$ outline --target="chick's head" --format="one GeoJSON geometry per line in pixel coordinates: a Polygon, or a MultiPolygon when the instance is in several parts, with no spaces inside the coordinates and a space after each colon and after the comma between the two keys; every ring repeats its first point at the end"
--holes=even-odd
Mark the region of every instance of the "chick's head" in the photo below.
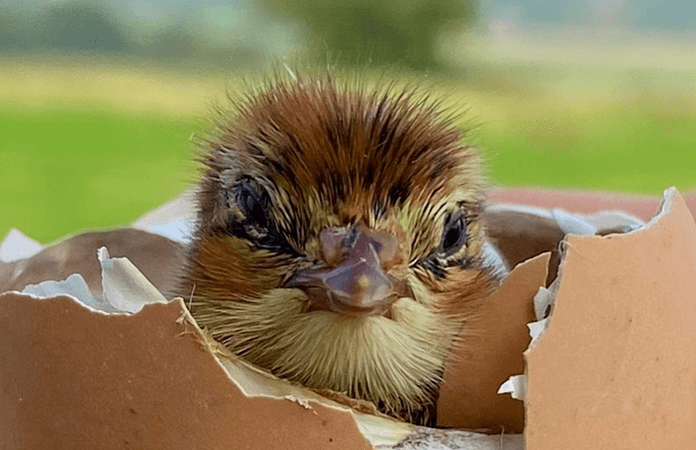
{"type": "Polygon", "coordinates": [[[327,77],[276,82],[237,103],[235,114],[222,120],[219,134],[207,143],[204,174],[197,190],[198,221],[180,294],[191,295],[191,311],[200,325],[237,355],[282,377],[312,388],[328,389],[373,402],[382,412],[411,422],[429,422],[443,366],[454,344],[466,339],[466,322],[497,280],[493,270],[485,264],[482,254],[484,235],[479,219],[483,200],[478,151],[462,143],[462,133],[443,115],[435,101],[409,91],[351,89],[327,77]]]}

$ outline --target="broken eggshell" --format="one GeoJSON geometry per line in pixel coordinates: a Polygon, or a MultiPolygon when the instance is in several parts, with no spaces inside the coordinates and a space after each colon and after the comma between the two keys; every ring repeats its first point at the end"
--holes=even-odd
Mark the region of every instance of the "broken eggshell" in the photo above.
{"type": "Polygon", "coordinates": [[[525,438],[527,450],[611,448],[672,449],[696,449],[696,325],[696,226],[683,198],[673,188],[666,191],[660,213],[644,227],[625,234],[613,234],[605,237],[569,236],[565,244],[555,303],[546,328],[526,353],[527,365],[526,425],[525,438]]]}
{"type": "Polygon", "coordinates": [[[507,448],[521,449],[521,436],[498,437],[463,431],[446,431],[414,426],[383,417],[360,413],[246,364],[206,337],[197,326],[180,299],[165,304],[152,285],[125,259],[110,259],[106,250],[100,250],[105,303],[98,303],[79,274],[63,282],[49,282],[27,287],[25,295],[12,291],[1,296],[0,325],[5,331],[6,341],[0,344],[0,356],[11,370],[2,371],[0,378],[5,393],[0,411],[0,423],[12,425],[13,441],[3,442],[6,448],[28,448],[45,445],[61,448],[103,448],[126,444],[135,448],[227,448],[231,445],[235,448],[388,448],[497,449],[502,439],[507,448]],[[105,305],[120,312],[110,314],[97,309],[105,305]],[[48,300],[35,297],[42,294],[51,295],[48,300]],[[121,301],[125,292],[129,292],[128,302],[121,301]]]}

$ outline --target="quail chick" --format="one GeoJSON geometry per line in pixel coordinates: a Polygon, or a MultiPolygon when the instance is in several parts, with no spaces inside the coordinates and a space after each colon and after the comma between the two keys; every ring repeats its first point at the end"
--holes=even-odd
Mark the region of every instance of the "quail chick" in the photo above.
{"type": "Polygon", "coordinates": [[[485,236],[480,220],[483,198],[483,183],[477,149],[462,144],[463,135],[428,96],[386,88],[367,91],[325,76],[304,79],[278,80],[237,102],[233,113],[222,117],[217,135],[207,140],[204,157],[204,173],[197,188],[197,225],[179,290],[182,296],[191,297],[192,315],[212,336],[242,358],[277,375],[311,388],[331,390],[374,403],[381,412],[402,420],[420,424],[433,424],[440,375],[454,345],[467,341],[467,321],[500,278],[496,267],[484,257],[485,236]]]}

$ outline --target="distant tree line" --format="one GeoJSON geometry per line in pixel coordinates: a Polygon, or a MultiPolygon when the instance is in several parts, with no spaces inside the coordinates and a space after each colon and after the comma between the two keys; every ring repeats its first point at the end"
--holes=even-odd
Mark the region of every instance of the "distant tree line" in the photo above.
{"type": "Polygon", "coordinates": [[[114,17],[113,12],[96,4],[76,2],[72,3],[53,3],[37,14],[25,9],[15,12],[8,8],[0,10],[0,45],[4,49],[13,49],[26,50],[34,48],[45,48],[108,51],[123,51],[128,49],[128,39],[124,29],[114,17]]]}
{"type": "Polygon", "coordinates": [[[82,1],[50,4],[38,12],[23,10],[18,14],[6,8],[0,10],[0,50],[19,52],[43,51],[109,53],[119,52],[159,59],[201,57],[213,58],[216,49],[210,48],[185,25],[176,21],[165,24],[147,39],[143,39],[137,28],[129,24],[111,9],[103,4],[82,1]]]}
{"type": "Polygon", "coordinates": [[[460,32],[473,23],[476,11],[475,0],[303,0],[296,1],[275,0],[263,0],[271,12],[287,20],[300,22],[314,52],[328,52],[335,58],[349,63],[369,60],[418,69],[432,68],[437,65],[437,43],[444,31],[460,32]]]}
{"type": "MultiPolygon", "coordinates": [[[[268,20],[297,31],[299,46],[306,53],[326,56],[344,63],[358,63],[368,60],[377,65],[384,64],[405,66],[417,69],[429,68],[437,66],[437,41],[445,30],[460,31],[472,23],[476,11],[474,0],[404,0],[397,2],[390,0],[270,0],[253,3],[249,0],[248,7],[260,7],[268,20]]],[[[57,51],[124,52],[155,58],[189,58],[228,59],[231,54],[251,60],[267,55],[269,51],[258,44],[262,39],[251,39],[254,32],[263,37],[268,24],[261,21],[253,27],[248,39],[239,39],[226,45],[211,45],[198,24],[181,20],[165,24],[145,40],[139,34],[138,27],[124,18],[118,8],[123,8],[124,3],[98,3],[85,0],[48,3],[38,11],[18,7],[18,3],[10,3],[0,8],[0,51],[23,52],[41,50],[57,51]]],[[[185,3],[179,7],[201,9],[200,3],[185,3]]]]}

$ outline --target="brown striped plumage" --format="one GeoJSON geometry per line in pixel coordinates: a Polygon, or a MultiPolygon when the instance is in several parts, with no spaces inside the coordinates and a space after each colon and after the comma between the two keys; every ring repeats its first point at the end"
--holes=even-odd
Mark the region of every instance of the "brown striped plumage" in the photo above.
{"type": "MultiPolygon", "coordinates": [[[[497,280],[493,268],[485,266],[482,254],[483,233],[479,220],[483,199],[478,150],[462,144],[462,134],[428,97],[406,90],[360,88],[325,77],[276,81],[236,103],[235,110],[221,120],[219,130],[207,141],[205,171],[198,188],[198,223],[180,293],[192,297],[192,312],[198,323],[233,352],[277,375],[314,388],[326,388],[375,403],[385,413],[412,422],[427,423],[433,420],[433,407],[442,368],[454,343],[466,339],[466,320],[497,280]],[[352,244],[348,239],[364,239],[380,267],[365,266],[371,277],[383,276],[393,293],[375,309],[357,309],[361,314],[344,314],[325,306],[335,300],[331,293],[314,298],[315,284],[297,287],[298,274],[327,274],[336,267],[342,268],[352,244]],[[338,244],[339,253],[330,255],[323,230],[348,233],[338,244]],[[388,251],[382,248],[384,242],[396,243],[388,251]]],[[[362,283],[359,278],[339,279],[338,284],[362,283]]],[[[363,253],[355,260],[364,262],[363,253]]]]}

